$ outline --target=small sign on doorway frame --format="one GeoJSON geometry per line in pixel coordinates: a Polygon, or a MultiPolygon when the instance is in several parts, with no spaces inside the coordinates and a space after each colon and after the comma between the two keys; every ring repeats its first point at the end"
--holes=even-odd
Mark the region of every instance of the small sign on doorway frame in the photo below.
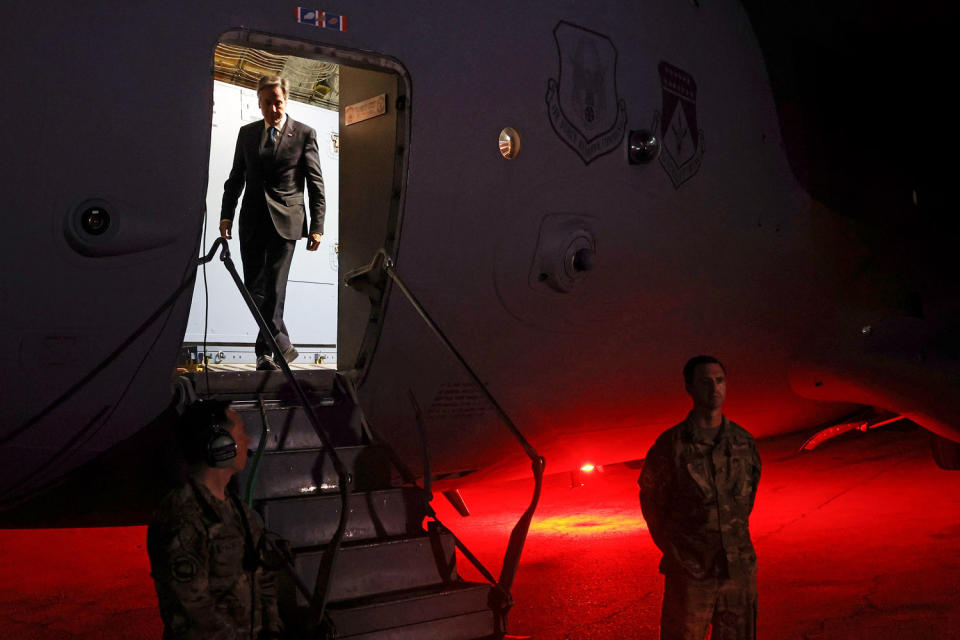
{"type": "Polygon", "coordinates": [[[387,108],[387,94],[385,93],[345,107],[344,110],[344,118],[345,126],[347,126],[382,115],[386,114],[387,108]]]}

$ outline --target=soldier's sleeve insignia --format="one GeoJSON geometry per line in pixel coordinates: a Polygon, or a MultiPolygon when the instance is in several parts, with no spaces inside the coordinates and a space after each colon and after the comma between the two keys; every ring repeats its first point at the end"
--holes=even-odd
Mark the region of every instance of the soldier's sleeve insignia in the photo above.
{"type": "Polygon", "coordinates": [[[199,559],[191,554],[180,554],[172,558],[170,565],[170,573],[172,578],[178,582],[191,582],[198,574],[200,567],[200,563],[199,559]]]}

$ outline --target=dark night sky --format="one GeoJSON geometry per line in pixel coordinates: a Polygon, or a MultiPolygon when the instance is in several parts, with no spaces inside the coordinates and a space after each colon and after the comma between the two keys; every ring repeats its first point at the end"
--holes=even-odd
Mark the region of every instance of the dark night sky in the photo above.
{"type": "MultiPolygon", "coordinates": [[[[921,317],[936,313],[952,328],[943,335],[954,334],[960,309],[955,298],[960,276],[960,263],[955,257],[960,225],[950,189],[956,179],[957,109],[951,94],[956,84],[956,8],[930,0],[883,2],[814,0],[808,3],[785,0],[743,0],[764,52],[790,163],[798,180],[814,197],[844,219],[872,256],[866,268],[897,290],[894,310],[921,317]]],[[[951,338],[945,348],[960,358],[960,339],[951,338]]]]}
{"type": "Polygon", "coordinates": [[[766,58],[794,171],[815,197],[846,215],[903,215],[901,207],[912,204],[911,192],[916,188],[922,204],[929,208],[945,207],[946,183],[953,163],[955,107],[948,95],[955,82],[955,24],[943,8],[947,3],[919,2],[878,3],[818,0],[800,3],[781,0],[744,0],[766,58]]]}

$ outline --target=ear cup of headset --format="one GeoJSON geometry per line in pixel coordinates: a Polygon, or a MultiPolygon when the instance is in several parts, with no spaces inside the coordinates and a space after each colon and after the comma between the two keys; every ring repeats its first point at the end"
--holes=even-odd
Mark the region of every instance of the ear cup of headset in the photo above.
{"type": "Polygon", "coordinates": [[[237,446],[236,442],[229,432],[220,425],[212,425],[209,436],[207,439],[205,449],[205,456],[206,462],[209,466],[217,468],[225,468],[230,466],[233,460],[237,455],[237,446]]]}

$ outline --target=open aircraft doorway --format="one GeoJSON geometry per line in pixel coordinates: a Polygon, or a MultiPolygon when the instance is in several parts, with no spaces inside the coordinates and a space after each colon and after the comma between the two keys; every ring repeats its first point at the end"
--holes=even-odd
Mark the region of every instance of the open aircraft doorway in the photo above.
{"type": "MultiPolygon", "coordinates": [[[[290,88],[286,111],[288,117],[313,128],[317,132],[318,154],[325,187],[326,211],[323,236],[319,249],[309,252],[305,250],[306,240],[298,240],[287,282],[287,302],[284,312],[284,319],[300,353],[295,363],[336,363],[338,202],[339,146],[338,98],[339,68],[336,64],[286,55],[277,55],[249,47],[219,43],[214,54],[213,106],[206,209],[201,246],[204,254],[219,235],[221,200],[234,157],[239,127],[262,119],[256,88],[261,75],[278,75],[289,80],[290,88]]],[[[184,343],[188,362],[203,362],[204,344],[208,364],[214,368],[255,364],[254,344],[258,329],[226,270],[213,264],[204,266],[195,287],[184,343]]],[[[242,258],[235,226],[234,238],[230,243],[235,262],[242,273],[242,258]]]]}
{"type": "MultiPolygon", "coordinates": [[[[317,251],[306,251],[306,239],[298,240],[288,278],[284,319],[299,356],[290,363],[296,368],[339,368],[338,345],[346,344],[347,364],[354,361],[368,326],[369,302],[365,297],[347,293],[356,300],[341,310],[342,274],[367,262],[378,249],[392,246],[398,227],[401,173],[395,149],[404,147],[398,139],[397,105],[405,106],[397,73],[343,65],[338,53],[238,30],[224,35],[215,48],[212,67],[214,79],[209,162],[201,251],[204,255],[220,235],[221,203],[235,153],[238,131],[242,126],[262,119],[256,88],[261,75],[276,75],[290,82],[286,116],[317,131],[318,155],[324,183],[325,213],[322,241],[317,251]],[[345,182],[341,178],[341,133],[352,126],[354,143],[346,164],[353,169],[345,182]],[[352,218],[344,225],[339,214],[344,200],[350,208],[352,218]]],[[[258,328],[226,269],[213,262],[202,266],[196,282],[179,365],[191,371],[222,371],[252,369],[257,361],[254,349],[258,328]]],[[[242,225],[237,214],[229,247],[238,271],[243,272],[238,229],[242,225]]],[[[305,194],[308,214],[311,199],[305,194]]],[[[369,68],[371,59],[360,63],[369,68]]]]}

